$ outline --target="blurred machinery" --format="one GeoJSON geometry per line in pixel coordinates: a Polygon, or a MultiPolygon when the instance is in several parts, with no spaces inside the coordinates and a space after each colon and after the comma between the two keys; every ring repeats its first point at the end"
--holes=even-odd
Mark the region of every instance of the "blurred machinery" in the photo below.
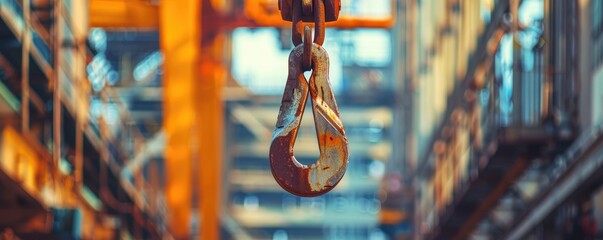
{"type": "Polygon", "coordinates": [[[119,98],[111,89],[101,90],[112,73],[103,56],[106,47],[100,39],[88,37],[87,3],[80,1],[27,1],[8,0],[0,2],[1,24],[0,70],[2,78],[2,160],[0,166],[2,183],[0,228],[6,238],[45,239],[114,238],[118,236],[138,238],[157,238],[167,233],[157,203],[148,199],[146,195],[156,195],[159,188],[153,186],[139,173],[134,175],[137,179],[126,178],[123,174],[125,160],[138,154],[144,139],[123,110],[119,98]],[[93,110],[96,103],[104,106],[93,110]]]}
{"type": "Polygon", "coordinates": [[[573,1],[539,0],[509,1],[484,0],[480,1],[449,1],[445,4],[435,1],[408,1],[404,8],[407,19],[403,34],[414,37],[406,38],[406,72],[404,93],[411,109],[400,111],[408,121],[403,124],[408,148],[405,154],[408,177],[415,191],[414,237],[420,239],[577,239],[588,238],[583,222],[590,217],[601,220],[599,197],[601,178],[597,172],[600,153],[600,100],[600,50],[590,51],[591,46],[600,46],[601,5],[599,1],[573,1]]]}

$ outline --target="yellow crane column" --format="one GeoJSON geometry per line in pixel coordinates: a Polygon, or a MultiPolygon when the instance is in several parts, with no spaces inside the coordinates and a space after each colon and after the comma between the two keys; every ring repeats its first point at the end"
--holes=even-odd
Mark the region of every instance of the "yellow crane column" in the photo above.
{"type": "Polygon", "coordinates": [[[160,4],[159,16],[160,43],[164,58],[164,128],[167,134],[167,144],[165,153],[167,181],[167,198],[171,213],[170,228],[173,235],[179,239],[189,238],[189,225],[191,202],[192,181],[199,181],[200,239],[219,239],[219,220],[221,196],[220,186],[222,153],[223,111],[221,91],[226,72],[220,61],[224,44],[219,35],[206,43],[201,56],[202,32],[202,0],[188,0],[174,1],[162,0],[160,4]],[[192,176],[192,168],[195,164],[198,168],[198,176],[192,176]],[[191,163],[198,160],[198,164],[191,163]]]}
{"type": "Polygon", "coordinates": [[[201,4],[199,0],[186,0],[174,1],[164,0],[160,2],[159,12],[160,46],[164,56],[163,80],[164,100],[163,111],[164,121],[163,125],[167,137],[165,153],[167,183],[166,188],[166,197],[170,212],[169,228],[175,239],[189,239],[189,223],[191,207],[193,145],[195,136],[194,129],[196,118],[194,101],[196,97],[195,90],[195,82],[200,80],[199,64],[200,64],[201,14],[201,4]]]}
{"type": "Polygon", "coordinates": [[[200,228],[200,239],[219,239],[219,233],[222,193],[221,183],[222,179],[223,145],[223,132],[224,114],[222,96],[223,85],[226,78],[227,71],[222,62],[225,53],[224,49],[225,45],[225,34],[220,32],[203,44],[202,52],[204,53],[201,59],[200,69],[201,77],[197,82],[196,102],[198,118],[196,127],[198,131],[199,142],[198,153],[199,158],[198,171],[200,175],[199,194],[200,206],[199,204],[200,228]]]}

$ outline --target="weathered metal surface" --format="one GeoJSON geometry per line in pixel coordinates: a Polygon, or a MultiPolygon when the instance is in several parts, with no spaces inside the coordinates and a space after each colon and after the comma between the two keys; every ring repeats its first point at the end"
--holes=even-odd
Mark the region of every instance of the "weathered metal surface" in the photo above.
{"type": "MultiPolygon", "coordinates": [[[[245,14],[240,16],[240,20],[234,21],[232,18],[220,26],[230,29],[235,27],[248,26],[246,27],[261,26],[279,27],[282,28],[289,27],[291,19],[283,22],[282,11],[275,11],[270,6],[265,4],[265,0],[245,0],[245,7],[244,5],[245,14]]],[[[389,0],[390,8],[390,12],[384,15],[374,16],[358,16],[351,14],[340,14],[336,21],[331,21],[326,23],[326,26],[344,29],[373,28],[390,28],[394,26],[398,7],[397,8],[398,2],[395,0],[389,0]]],[[[329,1],[325,2],[326,8],[332,8],[327,6],[332,2],[329,1]]],[[[290,9],[293,5],[288,5],[286,11],[292,11],[290,9]]],[[[291,4],[294,1],[288,1],[282,4],[291,4]]]]}
{"type": "Polygon", "coordinates": [[[313,0],[302,0],[302,9],[303,15],[312,15],[313,11],[313,0]]]}
{"type": "Polygon", "coordinates": [[[297,46],[291,53],[289,57],[289,73],[270,149],[270,161],[272,173],[278,184],[287,191],[298,196],[311,197],[321,195],[333,189],[345,174],[349,156],[348,143],[328,77],[329,64],[328,55],[324,48],[316,44],[312,44],[312,52],[313,72],[308,83],[303,74],[302,63],[303,45],[297,46]],[[311,96],[313,112],[319,146],[320,156],[314,164],[308,166],[300,163],[294,157],[293,149],[308,97],[309,92],[311,96]]]}
{"type": "MultiPolygon", "coordinates": [[[[302,22],[314,22],[314,17],[315,6],[312,10],[312,5],[316,5],[317,2],[324,2],[324,14],[326,22],[332,22],[338,20],[341,7],[341,0],[314,0],[306,1],[308,0],[303,0],[303,2],[313,2],[311,3],[303,4],[303,9],[302,22]]],[[[296,1],[301,2],[302,0],[279,0],[278,4],[282,19],[286,21],[293,21],[294,3],[296,1]]]]}
{"type": "Polygon", "coordinates": [[[304,71],[311,70],[312,64],[312,48],[313,44],[311,42],[311,37],[312,35],[311,30],[309,26],[305,26],[304,29],[304,36],[303,49],[302,66],[304,71]]]}
{"type": "MultiPolygon", "coordinates": [[[[321,45],[324,43],[326,26],[325,25],[325,3],[321,0],[314,0],[314,3],[312,4],[314,16],[313,14],[312,18],[314,25],[314,43],[321,45]]],[[[308,6],[307,2],[296,1],[292,7],[293,11],[292,20],[292,41],[294,44],[296,46],[302,43],[302,38],[304,34],[304,30],[306,26],[303,22],[303,12],[308,6]]]]}

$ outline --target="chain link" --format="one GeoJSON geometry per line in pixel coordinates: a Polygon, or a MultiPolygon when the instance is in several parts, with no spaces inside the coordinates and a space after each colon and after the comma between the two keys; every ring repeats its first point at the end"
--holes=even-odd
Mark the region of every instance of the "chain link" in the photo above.
{"type": "MultiPolygon", "coordinates": [[[[324,42],[325,36],[325,30],[326,26],[325,19],[325,5],[324,0],[313,0],[312,4],[314,20],[314,25],[315,29],[314,34],[314,43],[322,46],[324,42]]],[[[307,8],[307,1],[293,1],[292,24],[292,40],[295,46],[303,43],[302,37],[303,38],[304,27],[303,18],[302,20],[303,9],[307,8]],[[301,5],[306,5],[305,7],[301,5]]]]}

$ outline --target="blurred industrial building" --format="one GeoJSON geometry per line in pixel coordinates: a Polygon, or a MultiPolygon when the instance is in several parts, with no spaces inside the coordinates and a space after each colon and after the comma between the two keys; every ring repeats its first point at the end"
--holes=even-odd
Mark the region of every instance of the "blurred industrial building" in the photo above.
{"type": "MultiPolygon", "coordinates": [[[[315,198],[296,197],[281,189],[271,175],[268,153],[288,70],[288,55],[293,47],[290,22],[282,21],[276,0],[0,0],[0,239],[358,239],[603,239],[603,12],[602,0],[342,0],[340,20],[328,25],[324,47],[330,55],[330,79],[349,141],[350,157],[346,175],[333,191],[315,198]]],[[[302,164],[312,164],[319,155],[312,115],[306,113],[295,146],[296,157],[302,164]]]]}

